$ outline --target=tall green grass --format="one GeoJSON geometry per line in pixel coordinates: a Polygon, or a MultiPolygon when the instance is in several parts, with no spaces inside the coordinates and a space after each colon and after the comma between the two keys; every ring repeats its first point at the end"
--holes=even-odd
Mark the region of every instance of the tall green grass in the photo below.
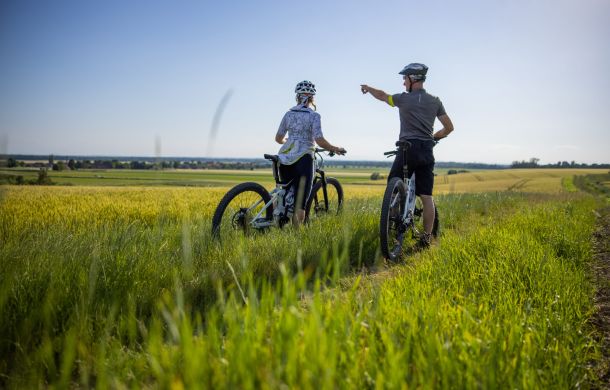
{"type": "Polygon", "coordinates": [[[379,199],[351,201],[343,214],[297,231],[278,231],[225,241],[220,245],[210,239],[209,220],[159,219],[158,224],[106,223],[90,228],[31,230],[6,234],[1,249],[0,325],[3,383],[12,386],[54,386],[121,387],[125,386],[204,387],[396,388],[405,385],[417,387],[574,387],[591,380],[587,363],[597,355],[588,325],[593,287],[585,275],[590,254],[589,238],[593,227],[592,200],[572,195],[552,197],[511,194],[449,195],[438,200],[444,226],[441,246],[409,258],[406,265],[386,268],[377,256],[379,199]],[[358,273],[364,263],[372,275],[358,273]]]}

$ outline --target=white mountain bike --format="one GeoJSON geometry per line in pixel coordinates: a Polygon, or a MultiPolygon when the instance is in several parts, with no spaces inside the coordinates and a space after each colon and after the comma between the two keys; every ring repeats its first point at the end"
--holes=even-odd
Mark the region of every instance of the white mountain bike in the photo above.
{"type": "MultiPolygon", "coordinates": [[[[216,239],[225,238],[237,230],[246,233],[254,231],[263,231],[272,227],[281,227],[290,222],[291,217],[286,206],[290,204],[296,204],[297,199],[292,198],[293,194],[287,190],[291,183],[282,181],[279,170],[279,159],[277,155],[264,154],[264,157],[272,162],[272,168],[276,186],[270,193],[260,184],[253,182],[247,182],[239,184],[227,192],[218,204],[212,219],[212,233],[216,239]]],[[[323,167],[323,158],[321,153],[327,153],[331,158],[335,153],[322,149],[316,148],[314,152],[314,165],[316,174],[313,181],[311,194],[306,203],[306,223],[323,215],[335,215],[340,212],[343,201],[343,190],[338,180],[334,178],[326,176],[323,167]]]]}
{"type": "MultiPolygon", "coordinates": [[[[408,177],[407,154],[411,144],[407,141],[397,141],[395,150],[383,154],[389,157],[403,152],[403,177],[393,177],[388,182],[382,202],[380,226],[380,241],[382,254],[387,260],[396,261],[402,256],[405,239],[416,242],[424,231],[423,224],[423,206],[419,197],[415,193],[415,184],[416,180],[415,173],[408,177]]],[[[433,237],[437,237],[439,230],[439,219],[438,210],[434,204],[435,212],[435,218],[432,233],[433,237]]]]}

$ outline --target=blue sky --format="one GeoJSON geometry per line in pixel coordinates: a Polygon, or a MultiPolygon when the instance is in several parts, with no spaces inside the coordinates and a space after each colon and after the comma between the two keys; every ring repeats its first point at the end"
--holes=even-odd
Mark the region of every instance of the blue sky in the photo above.
{"type": "Polygon", "coordinates": [[[610,44],[610,0],[463,1],[357,1],[296,3],[281,1],[219,2],[197,1],[31,1],[3,0],[0,4],[0,150],[9,153],[115,155],[155,155],[157,146],[162,156],[258,157],[278,149],[273,139],[283,113],[294,104],[294,85],[305,78],[314,82],[318,88],[317,103],[326,139],[349,150],[346,158],[380,160],[384,151],[392,149],[399,127],[397,110],[360,93],[359,84],[366,83],[394,94],[404,89],[398,71],[409,62],[424,62],[430,67],[426,90],[440,97],[457,130],[434,150],[438,161],[505,163],[537,156],[543,163],[563,160],[585,162],[610,162],[610,126],[606,117],[610,100],[610,44]],[[210,130],[219,104],[229,90],[233,91],[224,108],[214,143],[210,144],[210,130]]]}

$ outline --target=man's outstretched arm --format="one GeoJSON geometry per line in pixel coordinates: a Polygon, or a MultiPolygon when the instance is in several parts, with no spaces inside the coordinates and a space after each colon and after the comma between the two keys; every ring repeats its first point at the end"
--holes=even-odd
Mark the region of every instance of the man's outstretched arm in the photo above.
{"type": "Polygon", "coordinates": [[[389,99],[391,95],[389,95],[383,91],[378,89],[376,89],[365,84],[364,84],[362,85],[361,86],[361,90],[363,94],[370,92],[371,95],[377,99],[386,103],[392,106],[394,106],[393,105],[390,99],[389,99]]]}

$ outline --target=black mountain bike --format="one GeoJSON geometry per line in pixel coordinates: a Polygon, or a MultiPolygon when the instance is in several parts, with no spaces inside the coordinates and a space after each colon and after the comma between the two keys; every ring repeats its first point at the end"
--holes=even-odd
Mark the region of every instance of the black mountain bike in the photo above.
{"type": "MultiPolygon", "coordinates": [[[[411,240],[411,248],[424,231],[423,224],[423,206],[419,197],[415,193],[415,172],[408,178],[407,154],[411,144],[407,141],[397,141],[395,150],[383,154],[389,157],[402,152],[404,164],[402,177],[393,177],[388,182],[382,202],[380,226],[380,241],[382,254],[387,260],[396,261],[401,257],[405,240],[411,240]]],[[[438,210],[434,204],[435,212],[435,218],[432,233],[433,237],[437,237],[439,230],[439,217],[438,210]]]]}
{"type": "MultiPolygon", "coordinates": [[[[261,231],[273,227],[281,227],[290,222],[291,218],[286,209],[286,200],[291,182],[283,182],[280,176],[278,155],[265,154],[264,158],[272,162],[272,168],[276,186],[270,193],[260,184],[253,182],[247,182],[239,184],[231,189],[224,195],[216,209],[212,221],[212,233],[217,238],[225,237],[236,231],[247,233],[254,231],[261,231]]],[[[326,176],[323,167],[323,158],[321,153],[327,153],[331,158],[335,153],[322,149],[316,148],[314,154],[315,175],[310,196],[306,203],[306,217],[304,221],[308,222],[324,215],[335,215],[340,212],[343,201],[343,190],[338,180],[334,178],[326,176]]]]}

